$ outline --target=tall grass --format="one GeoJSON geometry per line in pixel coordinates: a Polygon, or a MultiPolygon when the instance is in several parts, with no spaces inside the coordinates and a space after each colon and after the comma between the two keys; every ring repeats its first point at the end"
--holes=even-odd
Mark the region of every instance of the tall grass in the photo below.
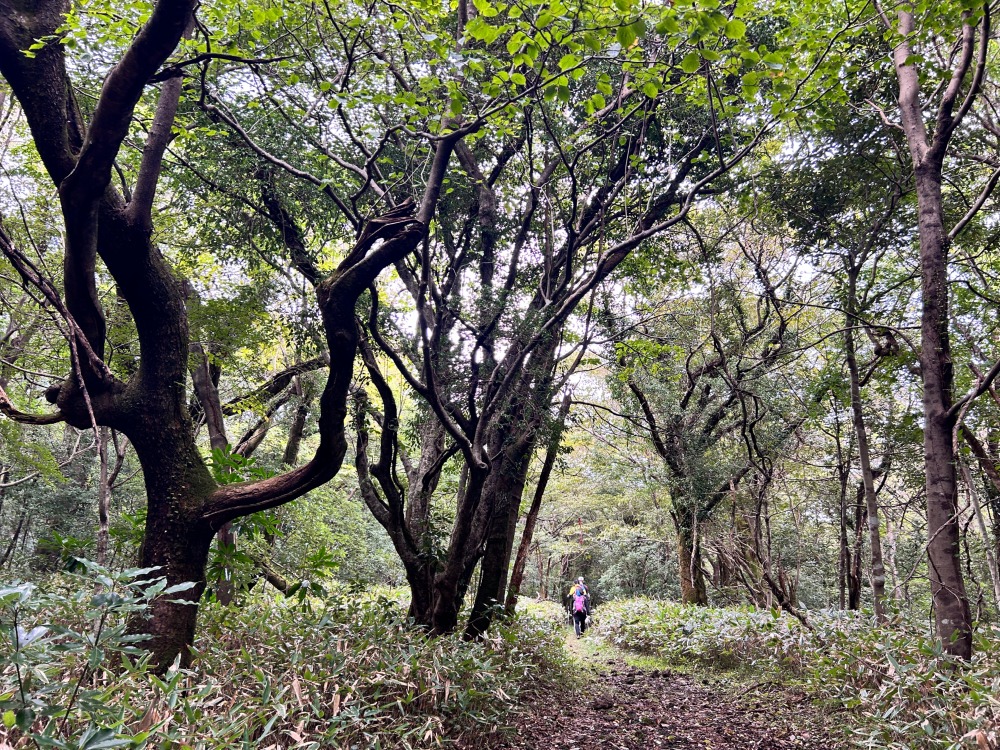
{"type": "Polygon", "coordinates": [[[499,732],[521,693],[554,677],[559,668],[561,650],[553,628],[539,619],[524,616],[498,626],[487,639],[468,644],[457,637],[429,638],[407,621],[403,607],[387,598],[274,599],[260,594],[237,608],[205,607],[192,669],[173,668],[160,678],[152,673],[140,643],[126,633],[126,618],[143,614],[152,597],[164,593],[136,583],[136,571],[117,576],[95,569],[91,578],[65,577],[42,588],[26,586],[0,588],[0,616],[5,635],[0,651],[0,746],[71,748],[86,750],[120,747],[227,748],[411,748],[447,746],[459,739],[483,738],[499,732]],[[104,590],[94,595],[95,574],[104,590]]]}

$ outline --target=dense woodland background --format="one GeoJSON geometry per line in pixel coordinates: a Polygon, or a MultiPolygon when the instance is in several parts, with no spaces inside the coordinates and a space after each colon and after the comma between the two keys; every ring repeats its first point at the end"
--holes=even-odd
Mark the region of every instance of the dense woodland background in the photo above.
{"type": "Polygon", "coordinates": [[[1000,589],[1000,368],[996,185],[1000,172],[996,47],[990,2],[876,3],[572,0],[493,2],[87,2],[0,0],[0,576],[6,642],[0,655],[0,703],[13,748],[50,740],[81,749],[215,736],[287,743],[373,741],[421,746],[499,728],[521,688],[558,676],[562,658],[550,627],[561,615],[527,599],[562,603],[570,579],[586,576],[607,643],[691,663],[764,668],[807,681],[816,697],[850,709],[864,747],[994,747],[1000,589]],[[213,683],[232,713],[189,707],[182,721],[150,707],[148,689],[173,696],[180,674],[197,684],[232,659],[234,683],[213,683]],[[314,717],[273,723],[275,687],[314,717]],[[381,700],[413,723],[361,721],[381,700]],[[366,662],[366,648],[401,643],[401,661],[366,662]],[[251,645],[290,644],[262,673],[251,645]],[[493,687],[469,683],[454,716],[447,701],[463,679],[497,680],[493,687]],[[344,680],[330,678],[329,652],[344,653],[344,680]],[[399,696],[385,685],[423,675],[399,696]]]}

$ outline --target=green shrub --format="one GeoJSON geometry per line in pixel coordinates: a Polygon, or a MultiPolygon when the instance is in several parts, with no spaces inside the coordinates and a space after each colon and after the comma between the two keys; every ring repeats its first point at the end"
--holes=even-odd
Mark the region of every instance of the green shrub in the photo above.
{"type": "Polygon", "coordinates": [[[104,591],[93,595],[94,578],[65,577],[45,590],[25,585],[0,589],[3,626],[9,635],[0,651],[0,738],[16,748],[33,746],[62,748],[165,747],[189,748],[272,747],[414,748],[434,746],[499,731],[521,692],[553,676],[561,661],[558,638],[549,623],[525,615],[497,626],[485,640],[467,644],[458,637],[430,638],[412,627],[398,603],[386,598],[272,599],[260,594],[239,608],[204,607],[193,670],[173,669],[158,677],[150,672],[140,643],[126,632],[126,618],[142,615],[152,597],[163,594],[162,585],[135,584],[136,570],[116,577],[94,568],[104,591]]]}
{"type": "Polygon", "coordinates": [[[798,669],[804,642],[809,640],[809,634],[798,621],[774,611],[749,608],[724,608],[694,607],[668,602],[645,599],[623,601],[610,603],[600,607],[601,625],[604,637],[617,646],[641,653],[652,654],[677,661],[705,664],[714,667],[732,668],[742,666],[768,669],[780,666],[798,669]]]}
{"type": "Polygon", "coordinates": [[[782,613],[744,608],[719,609],[640,599],[608,604],[601,608],[603,637],[620,647],[680,662],[716,668],[751,668],[757,673],[794,676],[812,695],[833,705],[849,709],[856,725],[852,735],[858,747],[892,750],[950,750],[999,747],[997,727],[1000,722],[1000,629],[981,627],[976,639],[976,654],[970,663],[955,663],[921,625],[900,620],[889,626],[877,626],[870,616],[842,612],[810,613],[811,631],[796,620],[782,613]]]}
{"type": "Polygon", "coordinates": [[[567,609],[558,603],[547,599],[541,600],[521,597],[518,601],[517,607],[518,613],[523,613],[533,618],[547,622],[554,627],[566,625],[569,621],[567,609]]]}

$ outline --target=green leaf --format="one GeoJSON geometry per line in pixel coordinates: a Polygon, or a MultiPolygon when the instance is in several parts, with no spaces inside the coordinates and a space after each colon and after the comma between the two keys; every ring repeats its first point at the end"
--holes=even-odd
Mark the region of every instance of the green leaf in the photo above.
{"type": "Polygon", "coordinates": [[[8,605],[12,603],[20,604],[28,600],[31,596],[35,588],[33,584],[21,584],[16,586],[9,586],[0,588],[0,604],[8,605]]]}
{"type": "Polygon", "coordinates": [[[474,5],[481,17],[492,17],[498,15],[498,10],[487,0],[473,0],[474,5]]]}
{"type": "Polygon", "coordinates": [[[571,54],[566,54],[559,60],[559,67],[560,71],[565,71],[578,65],[580,62],[579,58],[575,55],[571,54]]]}
{"type": "Polygon", "coordinates": [[[772,52],[765,55],[762,59],[767,67],[774,70],[783,70],[785,66],[784,60],[780,54],[775,52],[772,52]]]}
{"type": "Polygon", "coordinates": [[[702,61],[700,55],[696,52],[692,51],[685,55],[681,63],[681,67],[684,72],[689,74],[694,73],[700,69],[702,61]]]}
{"type": "Polygon", "coordinates": [[[510,75],[510,80],[514,83],[518,85],[522,86],[526,85],[526,78],[522,73],[516,72],[510,75]]]}
{"type": "Polygon", "coordinates": [[[33,723],[35,719],[35,713],[33,709],[26,707],[17,711],[15,715],[15,725],[22,731],[27,731],[33,723]]]}
{"type": "Polygon", "coordinates": [[[648,98],[654,99],[658,96],[659,92],[659,88],[657,84],[652,81],[647,81],[642,87],[642,91],[648,98]]]}
{"type": "Polygon", "coordinates": [[[8,710],[3,713],[2,720],[3,724],[5,728],[9,729],[13,727],[16,721],[16,717],[15,712],[11,710],[8,710]]]}
{"type": "Polygon", "coordinates": [[[131,740],[116,737],[114,730],[110,729],[100,729],[96,727],[92,727],[80,738],[79,750],[109,750],[113,748],[126,746],[131,744],[131,740]]]}
{"type": "Polygon", "coordinates": [[[489,25],[481,16],[476,16],[470,21],[466,27],[466,33],[470,36],[475,39],[484,41],[488,44],[494,42],[501,32],[501,28],[489,25]]]}
{"type": "Polygon", "coordinates": [[[675,17],[671,15],[664,18],[657,23],[655,30],[660,34],[676,33],[681,29],[675,17]]]}
{"type": "Polygon", "coordinates": [[[629,48],[636,40],[636,36],[631,26],[621,26],[616,31],[616,39],[623,49],[629,48]]]}
{"type": "Polygon", "coordinates": [[[737,40],[744,38],[747,28],[745,23],[739,20],[734,19],[727,22],[723,31],[728,39],[737,40]]]}

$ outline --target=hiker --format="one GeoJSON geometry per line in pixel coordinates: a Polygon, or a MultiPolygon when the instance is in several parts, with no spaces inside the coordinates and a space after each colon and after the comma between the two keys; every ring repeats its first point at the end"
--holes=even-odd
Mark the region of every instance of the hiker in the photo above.
{"type": "Polygon", "coordinates": [[[577,637],[580,638],[587,628],[590,611],[590,598],[589,591],[581,575],[573,584],[569,592],[570,604],[570,611],[573,619],[575,632],[577,637]]]}

